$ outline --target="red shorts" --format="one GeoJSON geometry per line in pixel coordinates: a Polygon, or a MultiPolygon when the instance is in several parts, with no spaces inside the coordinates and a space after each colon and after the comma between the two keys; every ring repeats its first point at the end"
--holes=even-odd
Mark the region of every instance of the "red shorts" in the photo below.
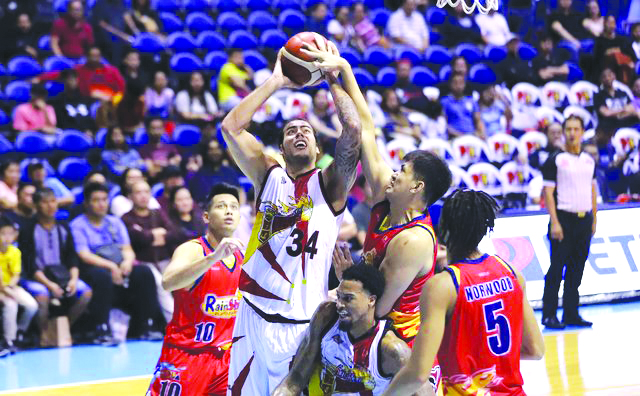
{"type": "Polygon", "coordinates": [[[230,359],[230,351],[219,352],[197,352],[163,346],[160,359],[155,369],[154,376],[146,396],[222,396],[226,395],[228,384],[228,374],[230,359]]]}

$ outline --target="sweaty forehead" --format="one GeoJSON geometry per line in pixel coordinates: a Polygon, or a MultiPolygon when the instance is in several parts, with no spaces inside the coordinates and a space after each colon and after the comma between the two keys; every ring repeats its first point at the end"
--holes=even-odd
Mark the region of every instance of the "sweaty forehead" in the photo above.
{"type": "Polygon", "coordinates": [[[364,290],[361,281],[349,280],[343,280],[338,287],[338,291],[342,294],[350,294],[357,295],[364,292],[364,290]]]}
{"type": "Polygon", "coordinates": [[[213,197],[213,204],[215,205],[223,203],[231,204],[233,203],[238,204],[238,199],[234,196],[231,194],[219,194],[213,197]]]}
{"type": "Polygon", "coordinates": [[[296,128],[302,127],[306,127],[312,129],[310,123],[304,120],[293,120],[286,124],[284,130],[285,131],[296,128]]]}

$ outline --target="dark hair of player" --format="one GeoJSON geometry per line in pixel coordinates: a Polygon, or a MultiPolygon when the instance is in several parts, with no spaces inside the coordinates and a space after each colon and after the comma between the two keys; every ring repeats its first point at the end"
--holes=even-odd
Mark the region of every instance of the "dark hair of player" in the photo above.
{"type": "Polygon", "coordinates": [[[448,166],[442,159],[435,154],[424,150],[416,150],[407,154],[404,158],[404,162],[411,162],[415,178],[425,183],[425,187],[423,191],[423,197],[427,207],[430,206],[443,196],[451,186],[452,176],[448,166]]]}
{"type": "Polygon", "coordinates": [[[206,202],[206,209],[207,213],[210,210],[213,203],[213,200],[216,195],[225,194],[229,194],[233,196],[239,200],[239,192],[237,188],[227,183],[219,183],[214,185],[211,190],[207,197],[206,202]]]}
{"type": "Polygon", "coordinates": [[[376,301],[378,301],[384,292],[386,283],[382,272],[373,266],[364,264],[357,264],[359,265],[354,265],[345,270],[342,277],[342,280],[355,281],[359,281],[365,290],[376,297],[376,301]]]}

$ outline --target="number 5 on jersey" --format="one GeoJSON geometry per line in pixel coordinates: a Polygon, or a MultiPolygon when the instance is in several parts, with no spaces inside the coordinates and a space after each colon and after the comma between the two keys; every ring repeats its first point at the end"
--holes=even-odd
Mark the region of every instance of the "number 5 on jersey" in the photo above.
{"type": "Polygon", "coordinates": [[[319,231],[316,230],[307,241],[307,242],[303,250],[303,244],[305,233],[301,230],[297,228],[294,228],[290,235],[293,239],[292,244],[285,249],[290,256],[295,257],[299,256],[302,252],[309,253],[309,258],[313,259],[314,255],[318,252],[316,247],[318,236],[319,231]]]}
{"type": "Polygon", "coordinates": [[[489,348],[494,355],[499,356],[505,355],[510,351],[511,343],[510,325],[507,317],[499,312],[504,309],[503,302],[501,299],[490,303],[483,304],[483,310],[485,322],[485,328],[488,335],[487,340],[489,348]]]}

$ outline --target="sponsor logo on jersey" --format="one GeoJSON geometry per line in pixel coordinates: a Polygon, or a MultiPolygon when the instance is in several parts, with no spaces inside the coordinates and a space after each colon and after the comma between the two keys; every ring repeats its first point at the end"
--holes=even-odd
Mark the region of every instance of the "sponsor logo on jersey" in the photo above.
{"type": "Polygon", "coordinates": [[[180,373],[185,370],[185,367],[178,368],[174,365],[170,363],[164,362],[159,362],[156,367],[154,373],[154,379],[167,380],[176,381],[180,381],[180,373]]]}
{"type": "Polygon", "coordinates": [[[369,250],[362,255],[361,260],[363,264],[365,264],[372,265],[376,256],[377,252],[378,251],[374,248],[370,250],[369,250]]]}
{"type": "Polygon", "coordinates": [[[376,385],[375,380],[367,368],[358,366],[351,360],[347,362],[341,361],[336,365],[324,359],[323,360],[323,365],[321,374],[320,387],[325,395],[330,395],[336,393],[348,392],[352,393],[366,391],[370,391],[374,389],[376,385]]]}
{"type": "Polygon", "coordinates": [[[239,292],[234,295],[228,296],[218,296],[214,294],[207,294],[203,301],[201,308],[206,315],[216,318],[221,318],[223,319],[232,318],[236,316],[241,298],[241,296],[239,292]]]}
{"type": "Polygon", "coordinates": [[[497,386],[502,382],[503,378],[497,376],[495,365],[490,368],[479,370],[469,376],[463,374],[459,374],[449,377],[443,377],[444,388],[446,389],[444,393],[451,396],[491,396],[491,388],[497,386]]]}
{"type": "Polygon", "coordinates": [[[467,302],[471,302],[482,299],[488,298],[509,292],[514,290],[514,286],[510,277],[506,276],[492,281],[464,287],[465,297],[467,302]]]}
{"type": "Polygon", "coordinates": [[[269,202],[263,202],[260,209],[262,213],[262,219],[260,231],[258,233],[258,240],[260,244],[265,244],[277,233],[287,229],[293,226],[299,221],[309,221],[311,217],[313,209],[313,200],[307,195],[303,195],[297,200],[292,196],[289,197],[289,203],[281,201],[277,203],[269,202]]]}

